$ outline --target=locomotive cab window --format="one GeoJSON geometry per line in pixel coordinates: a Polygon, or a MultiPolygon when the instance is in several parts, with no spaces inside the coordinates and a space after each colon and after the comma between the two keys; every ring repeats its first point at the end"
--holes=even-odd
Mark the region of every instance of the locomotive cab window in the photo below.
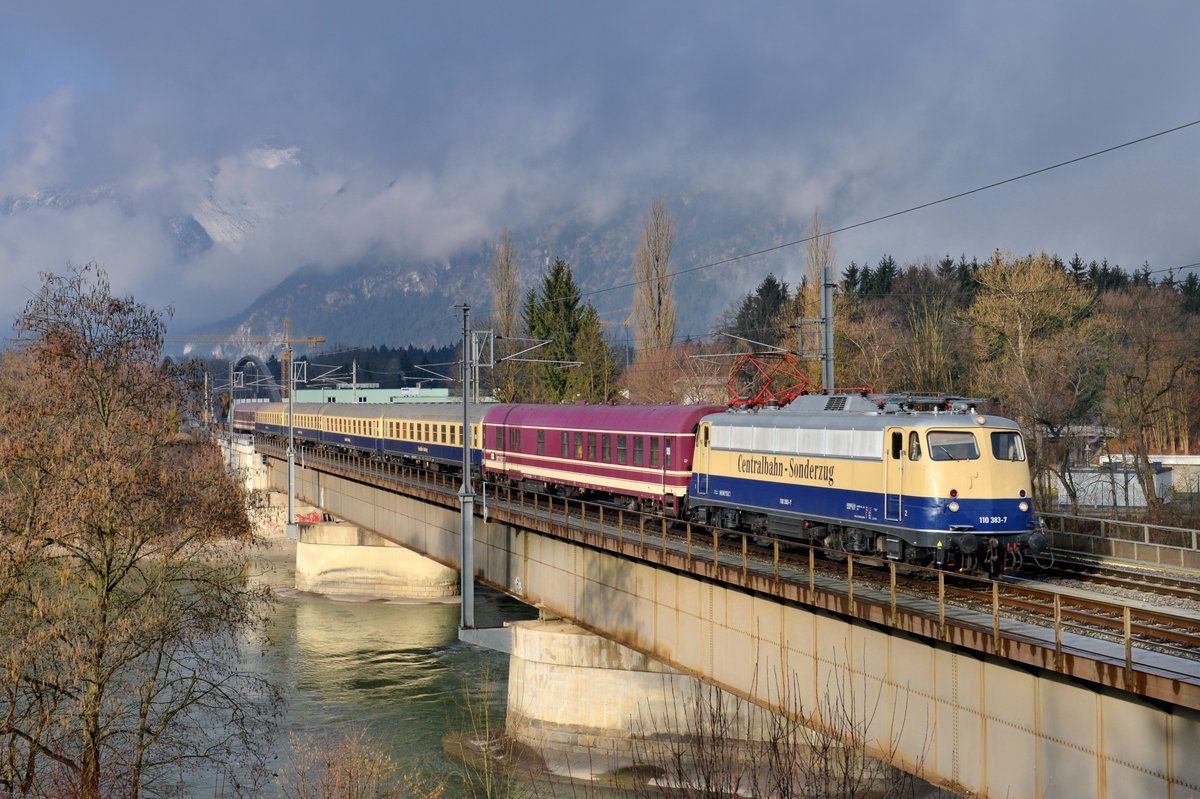
{"type": "Polygon", "coordinates": [[[909,433],[909,439],[908,456],[910,461],[918,461],[921,457],[921,447],[919,434],[915,431],[909,433]]]}
{"type": "Polygon", "coordinates": [[[940,461],[951,461],[974,460],[979,458],[980,454],[977,442],[973,433],[966,431],[930,431],[927,435],[928,448],[931,460],[940,461]]]}
{"type": "Polygon", "coordinates": [[[891,433],[891,441],[890,445],[891,457],[894,461],[900,459],[903,446],[903,434],[897,430],[891,433]]]}
{"type": "Polygon", "coordinates": [[[1026,459],[1021,434],[1015,432],[992,432],[990,436],[993,456],[996,460],[1015,461],[1022,461],[1026,459]]]}

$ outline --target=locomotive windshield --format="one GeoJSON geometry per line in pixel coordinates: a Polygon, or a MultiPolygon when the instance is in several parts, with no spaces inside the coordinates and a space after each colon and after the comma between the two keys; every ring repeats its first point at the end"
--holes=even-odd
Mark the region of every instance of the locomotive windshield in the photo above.
{"type": "Polygon", "coordinates": [[[992,432],[991,437],[991,443],[993,455],[996,460],[1019,461],[1025,461],[1025,454],[1022,437],[1018,432],[992,432]]]}
{"type": "Polygon", "coordinates": [[[932,460],[941,461],[975,460],[979,458],[980,454],[976,439],[973,433],[965,431],[930,431],[927,435],[929,455],[932,460]]]}

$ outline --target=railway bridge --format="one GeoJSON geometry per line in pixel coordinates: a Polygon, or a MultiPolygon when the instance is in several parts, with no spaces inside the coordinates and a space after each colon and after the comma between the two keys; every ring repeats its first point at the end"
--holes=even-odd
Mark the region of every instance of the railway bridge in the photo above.
{"type": "MultiPolygon", "coordinates": [[[[896,565],[852,557],[830,564],[807,550],[626,511],[606,505],[487,488],[475,503],[474,577],[487,585],[773,712],[803,714],[806,722],[821,730],[823,698],[831,686],[855,686],[839,704],[855,715],[852,725],[863,751],[960,794],[983,797],[1200,797],[1200,661],[1196,660],[1197,619],[1129,605],[1092,603],[1086,612],[1071,595],[936,574],[897,573],[896,565]]],[[[296,497],[453,569],[460,568],[458,476],[418,471],[361,458],[308,452],[296,469],[296,497]]],[[[271,485],[284,491],[288,472],[280,452],[259,441],[271,485]]]]}

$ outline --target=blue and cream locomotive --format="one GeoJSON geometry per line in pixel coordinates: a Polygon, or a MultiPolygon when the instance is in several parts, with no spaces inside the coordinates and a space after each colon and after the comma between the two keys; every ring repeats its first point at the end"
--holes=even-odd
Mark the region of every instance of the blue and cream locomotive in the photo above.
{"type": "Polygon", "coordinates": [[[860,395],[805,395],[782,407],[766,407],[707,416],[700,422],[688,500],[693,521],[814,542],[834,550],[878,556],[907,563],[932,563],[968,570],[983,566],[993,573],[1046,550],[1046,540],[1036,524],[1032,510],[1031,483],[1022,437],[1015,423],[1002,417],[978,415],[970,402],[927,399],[933,410],[919,410],[913,401],[888,401],[860,395]]]}

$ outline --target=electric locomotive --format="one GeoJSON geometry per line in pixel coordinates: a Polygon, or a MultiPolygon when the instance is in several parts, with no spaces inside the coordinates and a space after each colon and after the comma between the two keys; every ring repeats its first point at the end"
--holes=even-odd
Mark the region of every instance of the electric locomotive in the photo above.
{"type": "Polygon", "coordinates": [[[803,395],[786,406],[735,410],[704,418],[699,425],[688,502],[692,521],[808,541],[839,551],[875,555],[900,562],[955,567],[969,571],[984,565],[992,574],[1047,550],[1047,540],[1036,525],[1032,511],[1031,482],[1022,437],[1015,423],[1002,417],[978,415],[971,401],[939,400],[931,411],[918,410],[915,402],[886,400],[857,395],[803,395]]]}

